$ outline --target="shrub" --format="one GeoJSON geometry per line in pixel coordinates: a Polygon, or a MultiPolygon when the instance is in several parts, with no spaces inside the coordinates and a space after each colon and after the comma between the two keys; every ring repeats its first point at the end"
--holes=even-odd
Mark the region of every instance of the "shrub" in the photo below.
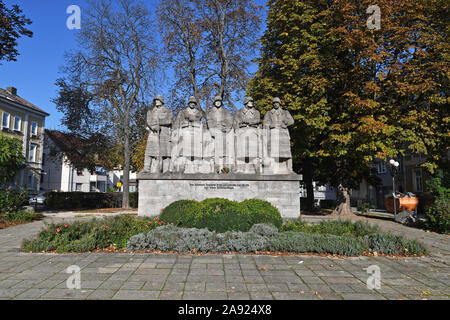
{"type": "Polygon", "coordinates": [[[272,225],[264,224],[255,224],[250,228],[249,232],[252,232],[261,236],[267,237],[271,237],[277,234],[278,233],[278,229],[272,225]]]}
{"type": "Polygon", "coordinates": [[[380,228],[375,225],[370,225],[369,223],[360,221],[354,222],[349,221],[345,220],[338,220],[322,221],[318,224],[312,224],[310,225],[298,219],[297,221],[292,221],[287,223],[283,226],[282,231],[292,231],[309,233],[328,234],[336,235],[341,236],[353,236],[359,238],[372,233],[380,232],[380,228]]]}
{"type": "Polygon", "coordinates": [[[320,200],[320,208],[325,209],[335,209],[337,206],[337,202],[336,200],[328,199],[322,199],[324,200],[320,200]]]}
{"type": "Polygon", "coordinates": [[[300,253],[305,252],[325,253],[345,255],[350,256],[360,255],[368,248],[363,243],[353,238],[326,234],[313,234],[297,232],[284,232],[276,235],[270,239],[268,247],[269,251],[294,252],[300,253]]]}
{"type": "MultiPolygon", "coordinates": [[[[118,208],[122,207],[122,193],[118,193],[76,192],[49,192],[45,194],[46,198],[46,205],[48,209],[55,210],[74,210],[89,209],[112,208],[118,208]]],[[[137,209],[138,203],[138,192],[130,192],[130,206],[137,209]]]]}
{"type": "Polygon", "coordinates": [[[162,210],[160,217],[161,220],[167,223],[172,223],[176,226],[187,227],[191,227],[195,225],[195,221],[201,212],[201,205],[198,201],[192,200],[180,200],[171,204],[162,210]]]}
{"type": "Polygon", "coordinates": [[[186,227],[207,228],[212,231],[220,232],[233,231],[241,231],[246,232],[255,224],[262,223],[271,224],[278,228],[282,226],[282,218],[277,208],[273,207],[269,202],[255,199],[239,202],[218,198],[204,200],[200,203],[192,200],[181,200],[173,203],[164,209],[161,215],[161,219],[168,223],[172,223],[177,226],[186,227]]]}
{"type": "Polygon", "coordinates": [[[194,250],[201,252],[249,252],[264,251],[299,252],[297,253],[308,252],[329,253],[347,255],[358,255],[363,253],[367,248],[364,244],[354,239],[347,237],[341,237],[330,235],[319,235],[291,232],[276,234],[271,237],[265,237],[252,232],[238,232],[230,231],[223,233],[218,233],[212,232],[206,229],[184,228],[180,228],[172,226],[165,226],[154,229],[146,235],[142,234],[133,236],[128,243],[127,250],[131,251],[140,250],[154,250],[186,252],[194,250]]]}
{"type": "Polygon", "coordinates": [[[395,255],[399,254],[418,255],[426,254],[427,252],[424,246],[417,241],[413,240],[406,239],[400,236],[396,236],[391,234],[381,233],[375,233],[364,236],[363,241],[372,251],[385,254],[390,254],[395,255]]]}
{"type": "Polygon", "coordinates": [[[428,219],[427,220],[425,226],[430,229],[434,231],[447,234],[450,233],[450,200],[449,202],[450,188],[444,185],[441,178],[434,178],[427,182],[428,183],[428,187],[434,198],[434,202],[432,205],[425,207],[425,213],[428,219]]]}
{"type": "Polygon", "coordinates": [[[28,222],[36,220],[41,219],[44,217],[41,213],[36,213],[33,211],[22,210],[22,211],[13,212],[9,212],[2,214],[2,218],[3,217],[5,221],[12,222],[28,222]]]}
{"type": "Polygon", "coordinates": [[[180,228],[168,225],[151,230],[147,235],[142,234],[133,236],[128,243],[127,250],[131,251],[140,250],[159,250],[168,251],[189,252],[195,250],[199,252],[227,252],[231,251],[244,252],[254,252],[266,249],[266,239],[252,232],[238,232],[230,231],[223,233],[212,232],[207,229],[187,228],[180,228]]]}
{"type": "Polygon", "coordinates": [[[7,213],[11,213],[20,212],[23,206],[27,204],[28,194],[27,192],[20,192],[13,189],[0,189],[0,214],[7,213]]]}
{"type": "Polygon", "coordinates": [[[263,223],[268,224],[273,224],[278,230],[282,226],[283,220],[280,213],[278,209],[269,202],[264,200],[256,199],[250,199],[241,202],[240,205],[246,207],[249,213],[249,217],[248,228],[249,228],[255,224],[263,223]]]}
{"type": "Polygon", "coordinates": [[[220,232],[231,231],[248,231],[251,226],[250,223],[250,214],[247,210],[247,207],[243,206],[237,201],[232,201],[225,199],[215,198],[213,199],[207,199],[201,202],[201,212],[197,217],[192,227],[203,228],[207,228],[212,231],[220,232]]]}

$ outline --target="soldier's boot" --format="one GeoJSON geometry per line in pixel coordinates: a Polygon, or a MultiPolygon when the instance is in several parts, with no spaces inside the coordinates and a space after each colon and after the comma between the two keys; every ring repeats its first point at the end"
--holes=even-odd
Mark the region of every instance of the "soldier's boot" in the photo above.
{"type": "Polygon", "coordinates": [[[146,172],[144,173],[150,172],[151,168],[152,158],[148,156],[145,156],[144,159],[144,166],[142,172],[146,172]]]}
{"type": "Polygon", "coordinates": [[[164,158],[162,161],[162,173],[165,173],[170,171],[171,159],[169,158],[164,158]]]}

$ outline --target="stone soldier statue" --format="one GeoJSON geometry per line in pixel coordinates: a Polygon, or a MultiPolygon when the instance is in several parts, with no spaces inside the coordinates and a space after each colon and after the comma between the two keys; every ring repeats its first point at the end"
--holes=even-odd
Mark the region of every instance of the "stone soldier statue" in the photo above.
{"type": "Polygon", "coordinates": [[[281,108],[281,100],[277,97],[273,99],[273,109],[266,113],[263,124],[265,132],[265,142],[264,144],[265,148],[264,152],[266,157],[270,158],[270,164],[273,174],[285,174],[292,173],[292,158],[290,142],[290,137],[288,127],[294,124],[294,120],[289,112],[281,108]]]}
{"type": "Polygon", "coordinates": [[[153,107],[150,108],[147,113],[147,129],[149,133],[144,161],[144,172],[158,173],[163,172],[168,172],[170,164],[171,149],[170,140],[173,115],[171,111],[164,106],[164,98],[161,96],[156,96],[153,102],[153,107]]]}
{"type": "Polygon", "coordinates": [[[177,147],[179,159],[175,167],[178,172],[191,173],[196,173],[202,164],[203,150],[203,125],[202,120],[205,116],[204,112],[198,108],[198,103],[195,97],[190,97],[188,101],[188,107],[181,111],[179,113],[175,121],[179,129],[177,147]]]}
{"type": "Polygon", "coordinates": [[[260,139],[260,123],[261,119],[260,112],[254,108],[254,100],[250,97],[246,97],[244,103],[245,107],[239,110],[236,114],[234,122],[234,125],[236,133],[236,160],[237,172],[250,174],[255,173],[260,173],[261,148],[260,139]]]}
{"type": "Polygon", "coordinates": [[[213,150],[214,172],[220,173],[222,169],[226,167],[230,169],[234,166],[234,142],[233,119],[230,113],[223,106],[222,98],[219,96],[214,97],[214,106],[206,112],[206,117],[209,130],[211,137],[213,140],[213,150]]]}

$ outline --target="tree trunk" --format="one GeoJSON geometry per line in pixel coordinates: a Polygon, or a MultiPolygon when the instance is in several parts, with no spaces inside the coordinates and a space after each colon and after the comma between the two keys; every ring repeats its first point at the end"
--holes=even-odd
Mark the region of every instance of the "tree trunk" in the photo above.
{"type": "Polygon", "coordinates": [[[354,216],[354,215],[351,210],[350,201],[350,196],[348,190],[349,189],[345,187],[340,184],[338,188],[338,194],[337,198],[338,202],[338,205],[332,213],[332,216],[345,217],[350,217],[354,216]]]}
{"type": "Polygon", "coordinates": [[[304,178],[304,182],[306,186],[307,196],[307,206],[306,210],[309,212],[313,212],[314,208],[314,189],[313,184],[312,167],[312,163],[310,158],[309,158],[304,161],[303,172],[304,178]]]}
{"type": "Polygon", "coordinates": [[[131,153],[130,148],[130,139],[129,116],[129,109],[128,109],[125,116],[126,117],[125,121],[124,136],[124,157],[123,180],[123,188],[122,209],[130,209],[129,192],[129,184],[130,162],[131,153]]]}

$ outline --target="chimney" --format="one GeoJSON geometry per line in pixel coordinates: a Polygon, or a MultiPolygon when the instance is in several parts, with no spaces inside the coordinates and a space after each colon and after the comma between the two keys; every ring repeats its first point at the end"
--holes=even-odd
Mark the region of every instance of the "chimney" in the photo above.
{"type": "Polygon", "coordinates": [[[6,87],[6,91],[11,94],[15,96],[17,96],[17,88],[13,87],[6,87]]]}

